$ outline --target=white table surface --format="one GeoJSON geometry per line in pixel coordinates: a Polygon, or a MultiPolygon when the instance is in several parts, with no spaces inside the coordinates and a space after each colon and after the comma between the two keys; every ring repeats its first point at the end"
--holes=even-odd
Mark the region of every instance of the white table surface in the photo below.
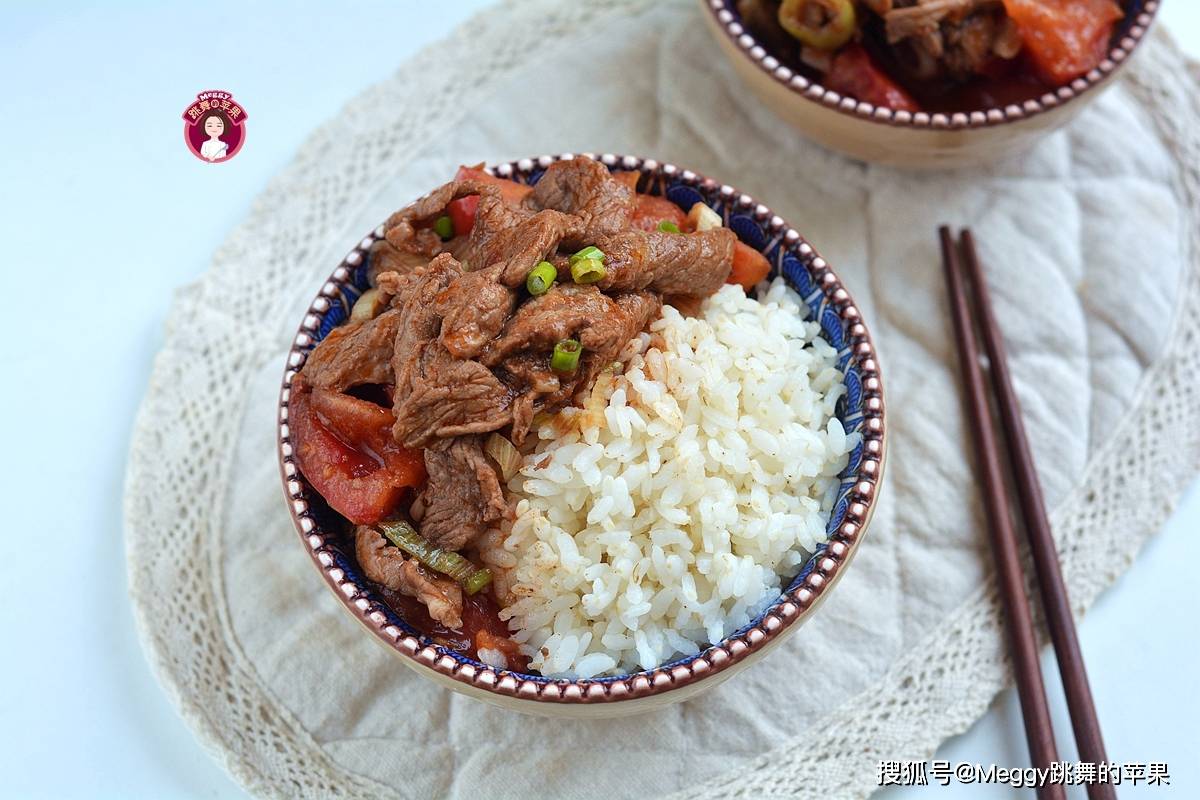
{"type": "MultiPolygon", "coordinates": [[[[487,2],[326,4],[214,0],[163,7],[149,3],[0,3],[0,241],[12,339],[0,357],[5,376],[0,408],[9,459],[0,460],[0,482],[10,507],[7,556],[0,614],[4,645],[0,671],[0,798],[234,798],[246,796],[197,743],[151,675],[137,641],[127,595],[121,511],[123,475],[133,416],[144,391],[173,290],[202,275],[214,251],[270,178],[284,167],[309,132],[369,84],[384,78],[416,49],[438,38],[487,2]],[[209,87],[230,89],[251,115],[247,146],[233,161],[218,167],[203,165],[183,149],[179,115],[196,92],[209,87]]],[[[1080,629],[1111,759],[1170,763],[1174,790],[1150,792],[1200,797],[1199,695],[1193,677],[1198,654],[1194,569],[1200,561],[1200,490],[1194,487],[1168,525],[1153,539],[1130,572],[1107,591],[1080,629]]],[[[1027,763],[1015,693],[1007,690],[978,724],[943,746],[938,757],[1014,766],[1027,763]]],[[[1200,57],[1200,7],[1186,0],[1166,0],[1163,21],[1200,57]]],[[[1009,796],[1009,790],[915,789],[944,796],[1009,796]]],[[[1069,731],[1059,687],[1049,679],[1058,730],[1069,731]]]]}

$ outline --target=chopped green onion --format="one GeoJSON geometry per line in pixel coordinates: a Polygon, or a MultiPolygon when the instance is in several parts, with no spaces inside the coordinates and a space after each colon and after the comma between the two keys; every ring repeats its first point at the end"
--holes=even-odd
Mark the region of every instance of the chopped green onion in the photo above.
{"type": "Polygon", "coordinates": [[[588,259],[580,259],[580,260],[571,265],[571,271],[574,282],[578,284],[587,284],[594,283],[602,279],[606,276],[606,269],[603,262],[597,259],[588,259]]]}
{"type": "Polygon", "coordinates": [[[662,232],[677,234],[681,233],[681,231],[677,224],[668,220],[663,220],[658,224],[657,229],[662,232]]]}
{"type": "Polygon", "coordinates": [[[474,572],[463,584],[463,586],[468,595],[473,595],[480,591],[491,583],[493,577],[490,569],[483,568],[474,572]]]}
{"type": "Polygon", "coordinates": [[[593,283],[604,278],[606,274],[605,260],[606,256],[600,249],[594,246],[588,246],[569,257],[569,264],[573,280],[581,284],[593,283]]]}
{"type": "Polygon", "coordinates": [[[552,287],[557,277],[557,268],[548,261],[542,261],[531,270],[527,276],[526,287],[531,295],[536,296],[544,294],[552,287]]]}
{"type": "Polygon", "coordinates": [[[467,559],[457,552],[445,550],[434,545],[422,536],[406,521],[398,520],[379,523],[379,528],[383,534],[392,544],[416,558],[422,565],[448,576],[464,587],[470,595],[489,584],[492,576],[488,569],[478,569],[467,559]]]}
{"type": "Polygon", "coordinates": [[[580,342],[574,339],[566,339],[555,345],[551,359],[551,369],[558,372],[573,372],[577,368],[582,349],[580,342]]]}
{"type": "Polygon", "coordinates": [[[433,229],[442,240],[448,240],[454,237],[455,231],[453,221],[450,216],[445,215],[440,217],[434,222],[433,229]]]}
{"type": "Polygon", "coordinates": [[[570,257],[570,261],[574,262],[579,259],[604,259],[605,255],[597,246],[587,246],[570,257]]]}

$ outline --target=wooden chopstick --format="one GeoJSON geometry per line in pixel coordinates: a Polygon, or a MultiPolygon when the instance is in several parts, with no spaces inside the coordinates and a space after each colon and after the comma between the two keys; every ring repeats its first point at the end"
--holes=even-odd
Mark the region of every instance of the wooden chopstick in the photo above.
{"type": "MultiPolygon", "coordinates": [[[[1008,500],[991,423],[991,412],[979,361],[979,352],[964,290],[957,246],[947,226],[939,229],[944,268],[971,429],[981,473],[990,544],[997,569],[1000,594],[1006,619],[1015,676],[1032,764],[1035,768],[1048,769],[1058,758],[1038,655],[1038,647],[1009,510],[1008,500]]],[[[1037,796],[1044,799],[1065,800],[1063,784],[1046,782],[1037,789],[1037,796]]]]}
{"type": "MultiPolygon", "coordinates": [[[[971,232],[964,229],[960,239],[963,267],[972,292],[975,313],[989,361],[989,371],[1030,548],[1035,566],[1042,603],[1053,644],[1081,762],[1099,764],[1108,761],[1055,545],[1051,532],[1035,467],[1009,371],[1001,332],[994,316],[988,291],[971,232]]],[[[1092,782],[1086,787],[1090,800],[1106,800],[1117,797],[1112,784],[1092,782]]]]}

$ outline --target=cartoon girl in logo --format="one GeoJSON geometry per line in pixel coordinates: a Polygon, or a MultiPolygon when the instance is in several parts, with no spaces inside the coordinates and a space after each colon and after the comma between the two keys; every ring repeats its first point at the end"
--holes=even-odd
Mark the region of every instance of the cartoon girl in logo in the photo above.
{"type": "Polygon", "coordinates": [[[224,113],[218,110],[211,110],[205,114],[200,123],[200,127],[207,138],[201,145],[200,150],[201,156],[211,162],[222,160],[228,156],[229,144],[221,138],[230,128],[230,122],[224,113]]]}

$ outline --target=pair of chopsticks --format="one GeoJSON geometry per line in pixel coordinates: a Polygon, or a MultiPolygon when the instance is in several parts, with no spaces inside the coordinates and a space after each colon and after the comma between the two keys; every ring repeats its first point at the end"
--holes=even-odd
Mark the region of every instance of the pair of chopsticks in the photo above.
{"type": "MultiPolygon", "coordinates": [[[[972,304],[986,352],[991,386],[1036,574],[1042,602],[1059,669],[1081,761],[1097,764],[1107,761],[1099,725],[1067,595],[1036,472],[1009,374],[1002,337],[996,322],[970,230],[963,230],[957,243],[945,225],[939,231],[946,282],[974,444],[978,459],[990,538],[1008,630],[1018,692],[1033,767],[1045,769],[1058,758],[1039,660],[1037,641],[1010,512],[1009,495],[993,430],[992,413],[972,317],[972,304]]],[[[1117,797],[1111,784],[1090,783],[1086,789],[1091,800],[1117,797]]],[[[1038,789],[1038,798],[1065,798],[1064,785],[1047,783],[1038,789]]]]}

